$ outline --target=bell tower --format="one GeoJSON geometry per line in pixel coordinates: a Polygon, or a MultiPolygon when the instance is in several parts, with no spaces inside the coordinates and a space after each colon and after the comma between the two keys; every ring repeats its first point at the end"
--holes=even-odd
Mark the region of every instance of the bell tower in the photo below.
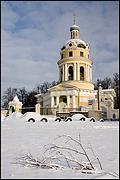
{"type": "MultiPolygon", "coordinates": [[[[71,38],[65,43],[61,49],[61,53],[60,51],[61,58],[58,62],[59,72],[59,81],[62,82],[71,81],[73,85],[76,81],[78,81],[82,83],[84,82],[84,86],[86,81],[87,84],[87,82],[92,83],[92,66],[93,62],[90,58],[90,49],[88,43],[80,39],[80,30],[79,26],[76,25],[76,17],[74,14],[74,22],[72,26],[70,28],[71,38]]],[[[92,85],[93,87],[93,84],[92,85]]]]}

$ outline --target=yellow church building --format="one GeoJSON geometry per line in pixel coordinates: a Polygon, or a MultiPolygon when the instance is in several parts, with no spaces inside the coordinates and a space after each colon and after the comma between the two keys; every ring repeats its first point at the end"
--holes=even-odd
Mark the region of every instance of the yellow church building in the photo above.
{"type": "MultiPolygon", "coordinates": [[[[84,41],[80,39],[80,30],[79,26],[77,26],[74,18],[74,23],[70,28],[70,37],[71,37],[64,45],[61,49],[60,54],[60,58],[57,63],[59,71],[59,84],[50,88],[47,93],[41,94],[37,94],[36,97],[37,97],[36,112],[44,114],[44,111],[49,111],[49,113],[56,114],[56,112],[60,112],[81,111],[98,110],[97,93],[96,89],[95,91],[94,89],[94,85],[92,82],[92,68],[93,62],[91,58],[90,57],[90,48],[89,44],[84,41]]],[[[113,101],[113,97],[115,97],[115,93],[113,89],[108,91],[111,96],[111,100],[113,101]]]]}

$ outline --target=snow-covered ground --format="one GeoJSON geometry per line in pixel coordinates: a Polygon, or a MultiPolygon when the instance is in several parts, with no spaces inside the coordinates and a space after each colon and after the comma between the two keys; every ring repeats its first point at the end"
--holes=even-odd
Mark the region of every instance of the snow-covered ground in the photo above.
{"type": "Polygon", "coordinates": [[[109,179],[119,179],[116,175],[119,171],[119,138],[118,133],[119,135],[119,122],[107,122],[109,121],[101,122],[93,122],[79,121],[75,120],[71,122],[66,122],[62,121],[60,122],[56,122],[51,120],[47,122],[42,122],[36,121],[35,123],[31,122],[26,122],[24,118],[20,114],[16,114],[16,116],[12,116],[6,119],[2,118],[1,123],[1,178],[4,179],[49,179],[83,179],[99,179],[104,178],[109,179]],[[60,135],[69,135],[77,140],[80,133],[82,143],[87,150],[90,143],[97,157],[98,156],[101,162],[104,172],[110,172],[107,174],[103,173],[85,174],[82,173],[78,170],[73,170],[69,168],[63,169],[44,169],[33,167],[25,167],[19,164],[15,164],[17,158],[19,158],[28,153],[31,153],[34,157],[38,159],[42,157],[44,150],[44,145],[52,143],[56,143],[56,137],[60,135]]]}

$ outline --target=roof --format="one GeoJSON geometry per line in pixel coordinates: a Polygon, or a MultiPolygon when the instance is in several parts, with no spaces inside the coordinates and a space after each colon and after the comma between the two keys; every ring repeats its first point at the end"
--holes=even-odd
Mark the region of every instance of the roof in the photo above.
{"type": "Polygon", "coordinates": [[[13,100],[15,102],[20,102],[17,96],[18,95],[16,95],[13,100]]]}
{"type": "Polygon", "coordinates": [[[80,48],[82,47],[78,45],[82,45],[86,47],[84,48],[89,48],[89,44],[84,41],[80,39],[69,39],[64,45],[65,48],[75,47],[80,48]],[[69,45],[70,43],[70,47],[69,45]],[[72,47],[71,45],[72,43],[72,47]]]}
{"type": "MultiPolygon", "coordinates": [[[[111,94],[114,98],[116,95],[115,90],[113,89],[103,89],[100,91],[104,94],[111,94]]],[[[95,91],[97,95],[98,90],[95,90],[95,91]]]]}
{"type": "Polygon", "coordinates": [[[81,31],[80,30],[79,26],[78,26],[74,24],[74,25],[70,27],[70,31],[75,30],[81,31]]]}

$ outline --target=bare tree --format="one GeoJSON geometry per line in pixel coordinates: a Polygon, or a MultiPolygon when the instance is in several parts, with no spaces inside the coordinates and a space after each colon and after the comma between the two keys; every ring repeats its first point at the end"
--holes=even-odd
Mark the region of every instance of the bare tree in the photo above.
{"type": "Polygon", "coordinates": [[[46,93],[48,90],[50,88],[57,85],[59,82],[54,80],[54,82],[53,80],[50,84],[50,82],[46,82],[46,81],[39,85],[39,84],[36,86],[35,91],[38,93],[46,93]]]}
{"type": "Polygon", "coordinates": [[[37,89],[39,89],[39,92],[42,93],[46,93],[50,86],[50,83],[49,82],[46,82],[42,83],[42,84],[37,86],[37,89]]]}
{"type": "Polygon", "coordinates": [[[28,93],[26,89],[25,88],[24,86],[23,88],[21,88],[19,89],[17,94],[20,101],[24,104],[28,95],[28,93]]]}
{"type": "Polygon", "coordinates": [[[116,93],[116,96],[114,100],[115,101],[114,106],[115,109],[118,109],[119,107],[119,74],[118,73],[114,73],[113,76],[113,84],[112,85],[116,93]]]}
{"type": "Polygon", "coordinates": [[[95,85],[95,90],[98,89],[100,82],[103,89],[107,89],[111,88],[112,84],[112,82],[111,78],[106,77],[106,79],[105,77],[102,81],[101,79],[97,79],[97,83],[93,84],[95,85]]]}
{"type": "Polygon", "coordinates": [[[114,73],[113,76],[113,86],[119,86],[119,74],[118,73],[114,73]]]}
{"type": "Polygon", "coordinates": [[[9,87],[10,88],[7,88],[6,92],[5,90],[3,97],[2,95],[3,106],[1,107],[5,108],[8,108],[8,103],[13,100],[13,99],[17,93],[18,89],[17,91],[17,88],[13,88],[9,87]]]}

